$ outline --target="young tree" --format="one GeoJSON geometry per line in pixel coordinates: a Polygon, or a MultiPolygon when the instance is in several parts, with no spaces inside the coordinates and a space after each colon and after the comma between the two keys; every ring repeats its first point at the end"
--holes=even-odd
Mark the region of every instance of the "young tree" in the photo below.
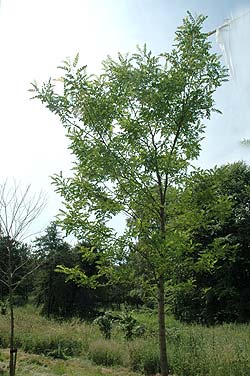
{"type": "Polygon", "coordinates": [[[31,259],[26,257],[26,253],[20,255],[17,263],[16,252],[18,247],[23,240],[27,238],[30,225],[38,216],[41,212],[45,204],[44,199],[41,194],[37,196],[31,194],[29,185],[22,191],[21,187],[16,184],[9,186],[7,180],[0,185],[0,233],[3,247],[6,259],[6,262],[0,264],[0,282],[5,285],[8,291],[8,297],[10,313],[10,353],[9,376],[15,376],[16,356],[17,351],[15,347],[14,336],[14,293],[31,274],[37,267],[30,264],[27,270],[28,263],[31,259]],[[23,273],[20,271],[26,271],[23,273]]]}
{"type": "Polygon", "coordinates": [[[62,95],[58,92],[51,80],[40,88],[34,83],[33,88],[36,92],[36,97],[46,104],[49,109],[60,117],[71,143],[70,148],[76,159],[72,177],[55,176],[53,180],[56,190],[64,197],[65,209],[61,211],[62,221],[66,230],[80,239],[84,239],[103,250],[105,257],[115,258],[114,254],[124,244],[123,251],[130,249],[143,255],[153,273],[155,285],[158,293],[159,337],[161,372],[162,376],[170,374],[166,348],[164,300],[164,281],[168,278],[169,252],[173,245],[173,234],[168,233],[168,188],[181,183],[192,160],[198,157],[204,130],[202,119],[209,118],[214,109],[213,94],[226,78],[226,71],[221,65],[216,55],[211,53],[207,35],[201,31],[205,17],[199,16],[195,19],[189,14],[177,30],[173,51],[155,57],[145,46],[132,56],[119,54],[117,61],[108,58],[103,64],[103,72],[98,76],[88,76],[85,66],[78,68],[77,64],[78,56],[72,64],[68,61],[61,67],[65,73],[62,79],[64,90],[62,95]],[[109,220],[119,213],[125,213],[128,219],[126,231],[119,237],[111,227],[109,220]],[[140,247],[134,246],[143,232],[145,238],[140,247]],[[146,232],[153,225],[154,231],[146,232]]]}

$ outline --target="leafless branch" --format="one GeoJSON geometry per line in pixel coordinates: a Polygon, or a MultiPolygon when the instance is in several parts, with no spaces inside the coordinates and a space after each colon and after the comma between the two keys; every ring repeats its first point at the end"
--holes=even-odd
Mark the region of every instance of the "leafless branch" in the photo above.
{"type": "Polygon", "coordinates": [[[9,286],[8,282],[4,281],[6,280],[0,279],[0,282],[4,284],[5,286],[9,288],[9,286]]]}
{"type": "Polygon", "coordinates": [[[0,184],[0,231],[1,235],[16,241],[22,241],[26,235],[32,222],[39,216],[45,205],[46,201],[44,194],[40,192],[38,195],[32,195],[30,191],[31,186],[29,184],[22,192],[22,187],[14,181],[13,185],[9,186],[7,179],[3,184],[0,184]]]}
{"type": "Polygon", "coordinates": [[[24,281],[27,277],[34,273],[42,264],[43,263],[39,263],[39,264],[28,272],[17,282],[12,285],[14,286],[12,291],[14,292],[24,281]]]}

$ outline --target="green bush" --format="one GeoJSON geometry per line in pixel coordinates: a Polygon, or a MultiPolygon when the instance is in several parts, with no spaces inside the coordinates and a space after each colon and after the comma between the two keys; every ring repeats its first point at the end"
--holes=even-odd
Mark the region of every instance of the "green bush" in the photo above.
{"type": "Polygon", "coordinates": [[[124,334],[124,338],[128,341],[133,339],[134,338],[142,336],[145,332],[145,326],[141,325],[139,325],[137,320],[136,319],[133,315],[133,310],[132,312],[127,309],[129,308],[125,308],[125,310],[118,315],[117,320],[124,334]]]}
{"type": "Polygon", "coordinates": [[[124,365],[125,361],[124,362],[125,355],[123,349],[123,347],[116,342],[111,341],[99,340],[94,342],[93,341],[90,345],[89,350],[89,357],[96,365],[111,366],[124,365]]]}
{"type": "Polygon", "coordinates": [[[105,312],[105,314],[98,317],[94,320],[94,324],[95,322],[99,327],[99,328],[105,339],[110,339],[112,330],[113,318],[112,314],[109,312],[105,312]]]}

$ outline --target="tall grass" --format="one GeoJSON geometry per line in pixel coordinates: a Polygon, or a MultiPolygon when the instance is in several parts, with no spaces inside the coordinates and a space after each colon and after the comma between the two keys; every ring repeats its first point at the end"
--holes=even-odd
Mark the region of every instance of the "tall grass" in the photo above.
{"type": "MultiPolygon", "coordinates": [[[[48,320],[44,317],[39,315],[39,313],[33,306],[29,306],[25,307],[20,307],[15,310],[15,345],[22,348],[24,351],[37,354],[42,354],[47,355],[52,352],[61,349],[65,354],[69,356],[82,354],[83,352],[88,350],[89,342],[89,338],[94,338],[95,335],[98,335],[97,331],[91,326],[76,320],[75,321],[59,323],[54,320],[48,320]],[[94,329],[96,333],[92,333],[94,329]]],[[[7,315],[5,316],[0,316],[0,347],[8,347],[9,327],[9,319],[7,315]]]]}
{"type": "MultiPolygon", "coordinates": [[[[129,374],[128,370],[149,375],[156,374],[159,370],[159,361],[157,327],[157,314],[152,311],[138,311],[133,314],[139,323],[145,325],[146,331],[143,337],[125,342],[123,334],[117,325],[114,329],[111,340],[103,339],[97,325],[83,322],[77,319],[65,322],[59,322],[41,317],[35,309],[31,307],[21,307],[16,309],[16,346],[29,353],[40,354],[62,359],[59,367],[63,368],[62,364],[67,364],[69,357],[74,357],[106,367],[126,367],[127,371],[124,376],[129,374]]],[[[167,343],[171,374],[177,376],[250,376],[250,327],[246,325],[240,325],[228,324],[210,328],[197,325],[185,325],[169,317],[167,321],[167,343]]],[[[4,348],[8,346],[8,334],[9,320],[7,316],[0,316],[0,347],[4,348]]]]}

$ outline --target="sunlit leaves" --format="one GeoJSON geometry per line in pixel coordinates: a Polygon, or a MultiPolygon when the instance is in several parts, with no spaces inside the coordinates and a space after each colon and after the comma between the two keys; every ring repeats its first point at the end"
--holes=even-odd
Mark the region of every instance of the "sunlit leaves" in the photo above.
{"type": "MultiPolygon", "coordinates": [[[[67,131],[67,135],[70,141],[70,149],[75,158],[71,177],[54,176],[53,181],[56,191],[63,197],[64,207],[61,211],[60,218],[66,231],[99,247],[111,255],[129,247],[131,252],[136,243],[135,252],[140,252],[154,270],[156,277],[164,274],[174,260],[174,253],[178,255],[189,241],[190,229],[194,223],[195,215],[180,219],[180,211],[174,201],[172,188],[182,187],[185,181],[190,163],[198,157],[204,132],[203,119],[208,118],[214,108],[213,93],[226,77],[226,71],[220,64],[216,55],[211,53],[206,34],[202,33],[202,27],[205,17],[201,16],[194,18],[189,14],[177,30],[173,51],[155,56],[144,46],[131,55],[118,54],[117,59],[107,58],[103,63],[102,73],[97,76],[88,75],[86,66],[79,67],[79,54],[73,61],[65,60],[60,68],[64,73],[61,92],[51,81],[39,87],[34,82],[33,86],[37,97],[53,112],[59,116],[67,131]],[[127,217],[127,228],[123,235],[118,237],[108,221],[122,212],[127,217]],[[178,212],[179,223],[174,217],[173,212],[178,212]]],[[[219,202],[217,206],[218,216],[221,210],[219,202]]]]}

